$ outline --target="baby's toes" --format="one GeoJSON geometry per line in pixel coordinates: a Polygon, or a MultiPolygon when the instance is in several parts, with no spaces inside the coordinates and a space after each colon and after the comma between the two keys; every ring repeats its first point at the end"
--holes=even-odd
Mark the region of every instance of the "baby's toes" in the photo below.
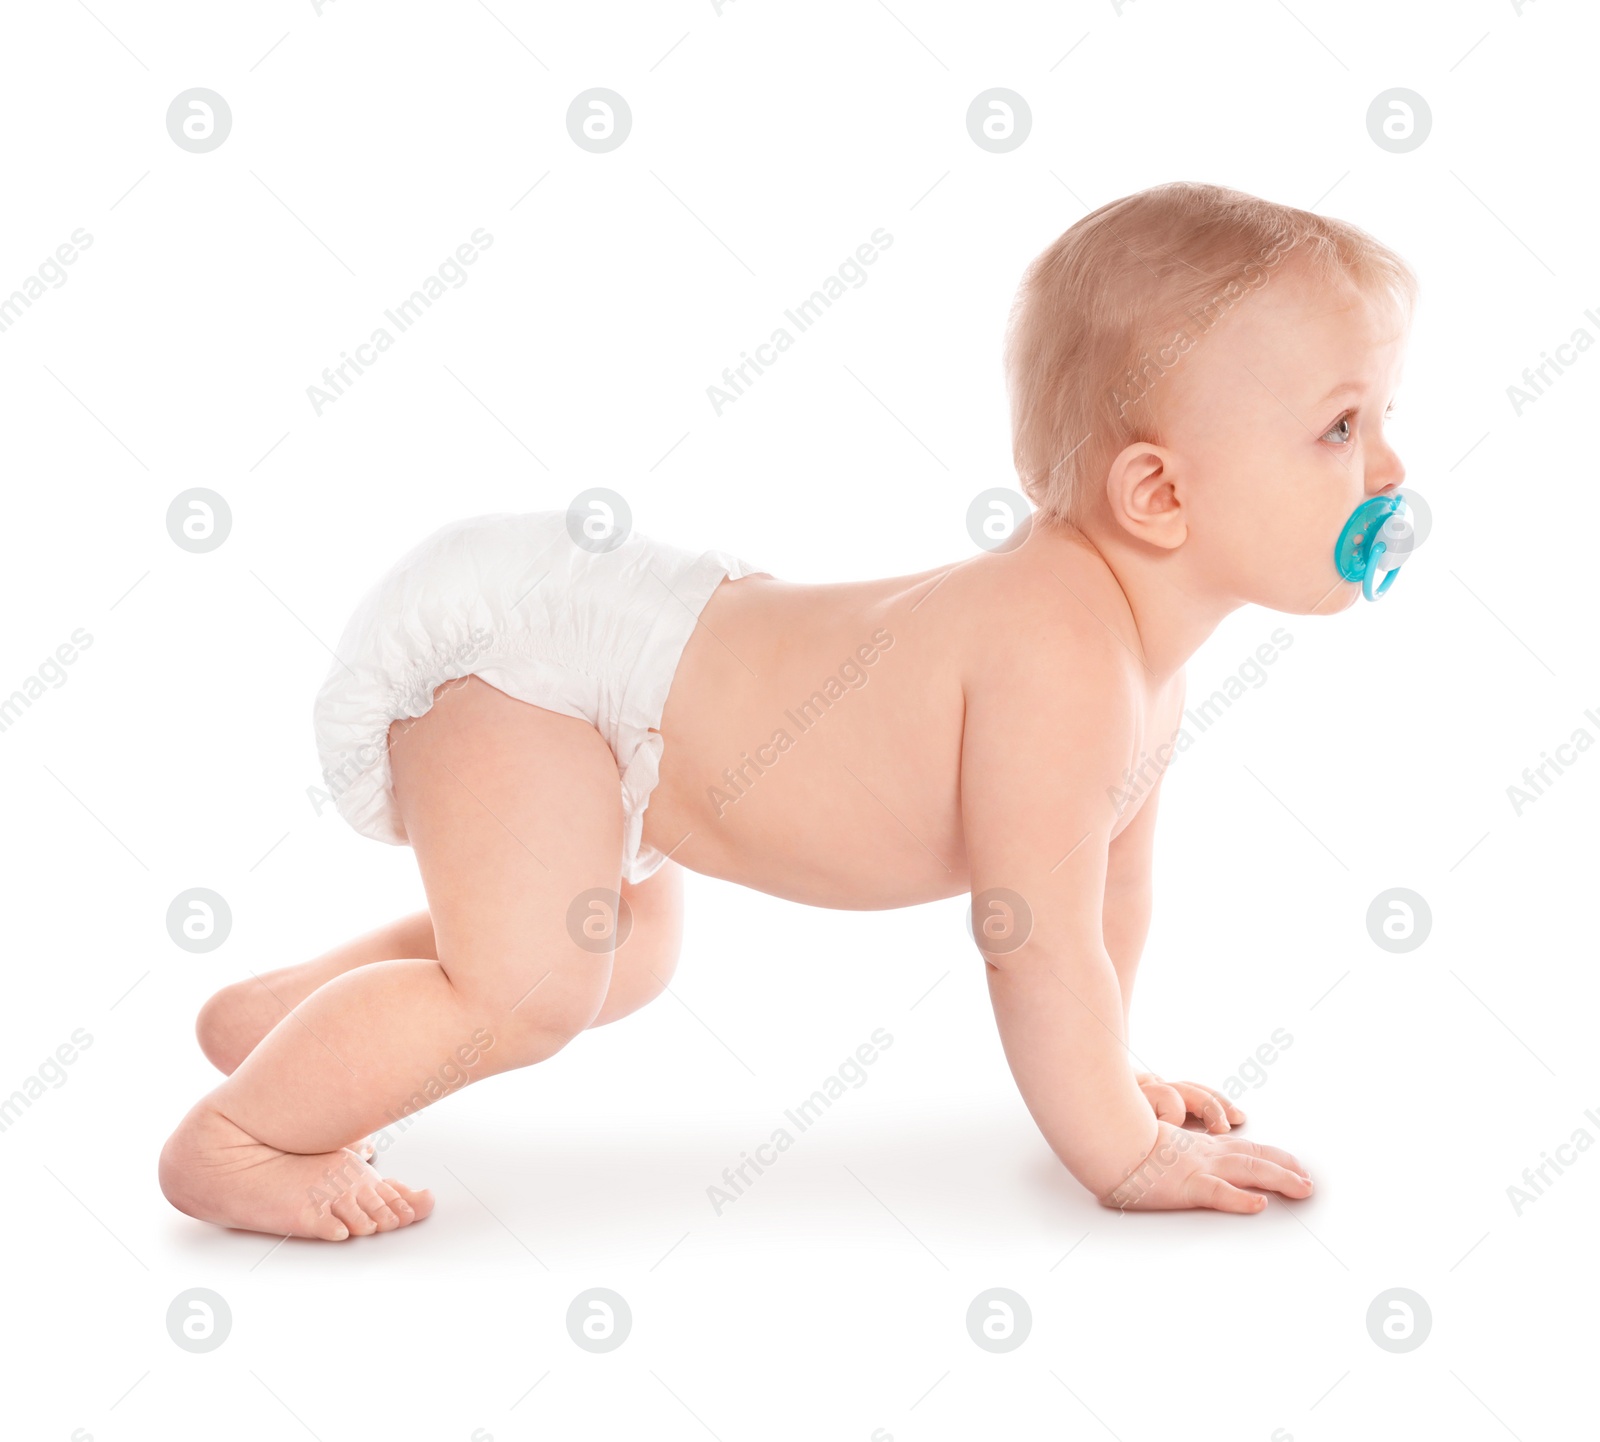
{"type": "Polygon", "coordinates": [[[357,1189],[357,1200],[363,1209],[381,1232],[395,1229],[402,1225],[400,1218],[391,1208],[387,1200],[380,1195],[375,1185],[366,1185],[357,1189]]]}
{"type": "Polygon", "coordinates": [[[404,1226],[416,1219],[412,1207],[392,1184],[386,1181],[380,1181],[375,1184],[374,1190],[398,1219],[399,1225],[404,1226]]]}
{"type": "Polygon", "coordinates": [[[410,1208],[411,1220],[419,1221],[429,1216],[434,1208],[434,1199],[431,1191],[424,1189],[411,1189],[392,1178],[386,1178],[383,1183],[397,1192],[400,1200],[410,1208]]]}
{"type": "Polygon", "coordinates": [[[320,1209],[309,1228],[309,1234],[324,1240],[341,1241],[348,1239],[351,1230],[336,1214],[332,1207],[320,1209]]]}
{"type": "Polygon", "coordinates": [[[379,1230],[377,1224],[362,1206],[358,1198],[357,1189],[344,1191],[332,1204],[331,1210],[335,1216],[347,1226],[351,1235],[360,1236],[372,1235],[379,1230]]]}

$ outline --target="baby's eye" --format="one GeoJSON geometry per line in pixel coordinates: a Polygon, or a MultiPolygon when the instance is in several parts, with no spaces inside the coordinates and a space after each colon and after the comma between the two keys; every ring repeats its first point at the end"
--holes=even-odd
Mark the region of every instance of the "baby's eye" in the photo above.
{"type": "MultiPolygon", "coordinates": [[[[1345,413],[1323,434],[1322,439],[1341,445],[1347,443],[1351,436],[1351,422],[1356,413],[1353,409],[1345,413]]],[[[1391,401],[1385,411],[1385,419],[1392,418],[1395,411],[1395,402],[1391,401]]]]}

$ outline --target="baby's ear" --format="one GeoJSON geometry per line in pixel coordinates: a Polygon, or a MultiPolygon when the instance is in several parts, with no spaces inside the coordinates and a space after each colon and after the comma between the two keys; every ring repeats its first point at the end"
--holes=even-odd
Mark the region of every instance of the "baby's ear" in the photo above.
{"type": "Polygon", "coordinates": [[[1132,442],[1111,460],[1106,479],[1106,497],[1113,520],[1134,538],[1164,549],[1176,549],[1187,538],[1187,519],[1177,483],[1177,456],[1163,447],[1147,442],[1132,442]]]}

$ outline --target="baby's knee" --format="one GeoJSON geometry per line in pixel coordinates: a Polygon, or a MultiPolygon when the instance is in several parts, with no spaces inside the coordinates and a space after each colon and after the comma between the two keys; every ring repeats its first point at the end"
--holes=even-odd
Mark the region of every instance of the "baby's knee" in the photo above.
{"type": "Polygon", "coordinates": [[[196,1017],[195,1032],[202,1052],[210,1062],[225,1074],[231,1074],[251,1051],[259,1038],[253,1018],[254,1009],[250,989],[259,986],[253,979],[224,986],[205,1002],[196,1017]]]}
{"type": "Polygon", "coordinates": [[[532,1065],[555,1054],[594,1022],[605,1001],[610,970],[609,957],[585,957],[580,961],[565,961],[545,967],[510,988],[496,986],[491,993],[482,987],[455,985],[474,1024],[474,1046],[481,1056],[474,1066],[474,1076],[532,1065]]]}
{"type": "Polygon", "coordinates": [[[622,1018],[643,1007],[664,993],[674,974],[680,953],[676,937],[664,938],[636,932],[616,953],[611,977],[604,1003],[590,1023],[590,1027],[597,1027],[622,1018]]]}
{"type": "Polygon", "coordinates": [[[644,883],[622,886],[626,927],[619,923],[618,934],[621,939],[614,952],[612,970],[605,1002],[590,1025],[600,1026],[632,1013],[662,994],[674,974],[681,948],[683,911],[681,869],[670,860],[644,883]]]}
{"type": "Polygon", "coordinates": [[[536,1012],[530,1000],[528,1006],[508,1011],[491,1012],[476,1010],[471,1013],[477,1022],[472,1035],[483,1039],[475,1045],[480,1057],[469,1073],[472,1079],[504,1071],[530,1066],[547,1059],[562,1049],[589,1025],[584,1008],[536,1012]]]}

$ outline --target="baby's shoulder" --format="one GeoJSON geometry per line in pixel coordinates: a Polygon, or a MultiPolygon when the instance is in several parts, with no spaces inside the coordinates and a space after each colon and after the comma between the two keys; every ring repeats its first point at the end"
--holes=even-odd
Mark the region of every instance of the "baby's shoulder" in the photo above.
{"type": "Polygon", "coordinates": [[[964,710],[962,724],[961,775],[966,823],[980,846],[1006,847],[1021,835],[1037,839],[1071,830],[1061,851],[1079,835],[1098,830],[1107,840],[1117,815],[1106,803],[1136,757],[1151,714],[1151,691],[1125,601],[1068,568],[1044,566],[1009,574],[996,572],[952,598],[961,617],[964,710]]]}
{"type": "Polygon", "coordinates": [[[1104,578],[1085,568],[1043,563],[973,568],[952,600],[959,617],[968,687],[1021,703],[1046,701],[1115,708],[1120,698],[1137,696],[1140,665],[1137,634],[1121,591],[1109,592],[1104,578]]]}

